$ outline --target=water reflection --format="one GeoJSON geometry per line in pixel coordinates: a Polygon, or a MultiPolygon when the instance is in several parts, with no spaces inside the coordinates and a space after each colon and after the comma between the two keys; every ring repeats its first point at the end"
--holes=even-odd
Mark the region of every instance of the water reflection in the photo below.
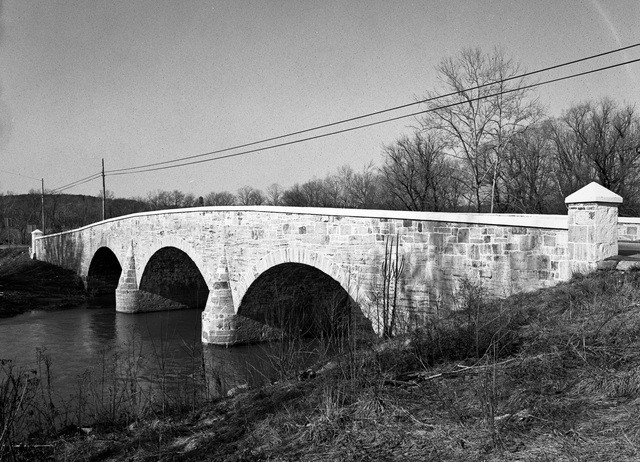
{"type": "Polygon", "coordinates": [[[180,387],[189,379],[193,383],[203,383],[194,379],[206,379],[209,395],[224,395],[231,388],[244,384],[255,385],[273,378],[278,360],[278,345],[254,345],[225,348],[200,344],[201,310],[187,310],[137,314],[116,313],[113,308],[80,308],[56,312],[33,312],[0,321],[0,359],[10,359],[25,367],[33,367],[37,360],[37,350],[45,351],[51,360],[53,384],[60,395],[71,395],[80,378],[90,371],[95,375],[106,369],[116,374],[131,373],[119,368],[109,369],[105,363],[117,359],[129,367],[136,366],[135,375],[140,380],[151,384],[162,380],[164,385],[180,387]]]}
{"type": "Polygon", "coordinates": [[[116,316],[114,316],[114,309],[110,308],[96,309],[95,307],[88,310],[84,310],[89,316],[88,328],[92,337],[101,343],[109,344],[116,336],[116,316]]]}

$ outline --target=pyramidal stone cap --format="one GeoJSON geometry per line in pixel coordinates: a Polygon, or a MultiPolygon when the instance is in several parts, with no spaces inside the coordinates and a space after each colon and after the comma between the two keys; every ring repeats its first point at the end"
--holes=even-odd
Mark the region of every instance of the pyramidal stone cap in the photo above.
{"type": "Polygon", "coordinates": [[[619,204],[623,202],[623,198],[619,195],[614,193],[606,188],[595,182],[591,182],[591,183],[570,195],[566,197],[565,202],[567,204],[582,203],[608,203],[619,204]]]}

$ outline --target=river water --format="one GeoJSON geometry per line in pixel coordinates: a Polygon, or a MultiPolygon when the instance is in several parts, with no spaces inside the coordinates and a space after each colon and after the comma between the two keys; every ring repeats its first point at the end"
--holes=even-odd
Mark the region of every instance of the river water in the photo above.
{"type": "Polygon", "coordinates": [[[90,373],[104,376],[115,355],[120,357],[120,366],[112,369],[114,374],[131,375],[131,365],[135,363],[135,376],[138,381],[149,383],[161,380],[180,387],[186,377],[206,374],[210,396],[224,395],[232,388],[245,385],[255,385],[274,379],[288,367],[297,367],[291,361],[290,353],[280,343],[225,347],[201,344],[201,310],[184,310],[134,314],[117,313],[114,308],[82,308],[53,312],[35,311],[6,319],[0,319],[0,360],[12,360],[16,366],[27,369],[38,367],[42,369],[44,356],[49,360],[53,387],[59,396],[72,395],[82,377],[90,373]],[[129,364],[129,372],[123,372],[122,364],[129,364]]]}

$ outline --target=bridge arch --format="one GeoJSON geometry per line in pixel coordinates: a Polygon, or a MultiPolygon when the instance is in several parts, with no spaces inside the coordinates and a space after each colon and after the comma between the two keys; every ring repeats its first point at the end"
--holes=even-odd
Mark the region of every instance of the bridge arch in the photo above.
{"type": "Polygon", "coordinates": [[[122,264],[117,255],[109,246],[100,246],[94,253],[88,265],[84,279],[85,287],[93,302],[102,305],[115,305],[115,293],[122,270],[122,264]]]}
{"type": "Polygon", "coordinates": [[[241,303],[249,288],[263,273],[276,266],[289,263],[296,263],[310,266],[326,274],[339,283],[349,296],[357,303],[368,302],[368,298],[365,293],[360,292],[355,278],[354,278],[338,264],[328,257],[320,253],[304,248],[294,248],[290,247],[269,253],[260,259],[256,264],[243,274],[236,286],[236,291],[234,294],[235,309],[237,313],[241,303]]]}
{"type": "Polygon", "coordinates": [[[204,309],[209,295],[209,290],[205,278],[195,262],[186,252],[173,246],[165,246],[153,253],[146,262],[144,270],[141,275],[138,287],[143,299],[147,309],[159,310],[183,308],[195,308],[204,309]]]}
{"type": "Polygon", "coordinates": [[[202,253],[183,239],[172,235],[166,235],[144,247],[144,252],[135,252],[136,262],[136,271],[138,275],[138,285],[141,281],[141,279],[145,272],[150,259],[158,252],[164,248],[175,248],[181,251],[191,259],[208,284],[210,280],[207,266],[203,258],[202,253]]]}

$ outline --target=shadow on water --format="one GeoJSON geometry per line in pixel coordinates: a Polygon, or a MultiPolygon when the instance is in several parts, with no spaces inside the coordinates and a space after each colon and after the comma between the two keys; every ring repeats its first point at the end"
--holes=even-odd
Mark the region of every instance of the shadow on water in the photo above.
{"type": "Polygon", "coordinates": [[[3,448],[27,437],[55,433],[63,429],[94,425],[129,424],[147,416],[165,416],[174,410],[195,411],[209,401],[227,395],[230,390],[258,385],[295,374],[326,353],[315,340],[299,339],[291,341],[249,345],[227,348],[202,344],[200,340],[201,310],[189,310],[143,313],[135,315],[116,313],[114,309],[83,308],[56,312],[33,312],[0,321],[0,428],[9,429],[0,440],[0,460],[3,448]]]}
{"type": "Polygon", "coordinates": [[[297,352],[304,351],[299,362],[292,354],[292,344],[273,343],[248,345],[227,348],[201,344],[201,310],[187,310],[144,313],[133,315],[115,312],[113,308],[82,308],[55,312],[33,312],[0,321],[0,360],[8,360],[19,368],[35,370],[46,362],[47,378],[42,371],[41,381],[47,383],[52,394],[62,400],[76,399],[79,392],[99,394],[100,400],[104,400],[105,388],[115,389],[122,384],[135,381],[141,392],[151,396],[177,391],[204,396],[208,399],[226,395],[229,390],[241,386],[256,386],[281,377],[286,367],[293,373],[305,367],[315,348],[312,339],[295,347],[297,352]]]}

